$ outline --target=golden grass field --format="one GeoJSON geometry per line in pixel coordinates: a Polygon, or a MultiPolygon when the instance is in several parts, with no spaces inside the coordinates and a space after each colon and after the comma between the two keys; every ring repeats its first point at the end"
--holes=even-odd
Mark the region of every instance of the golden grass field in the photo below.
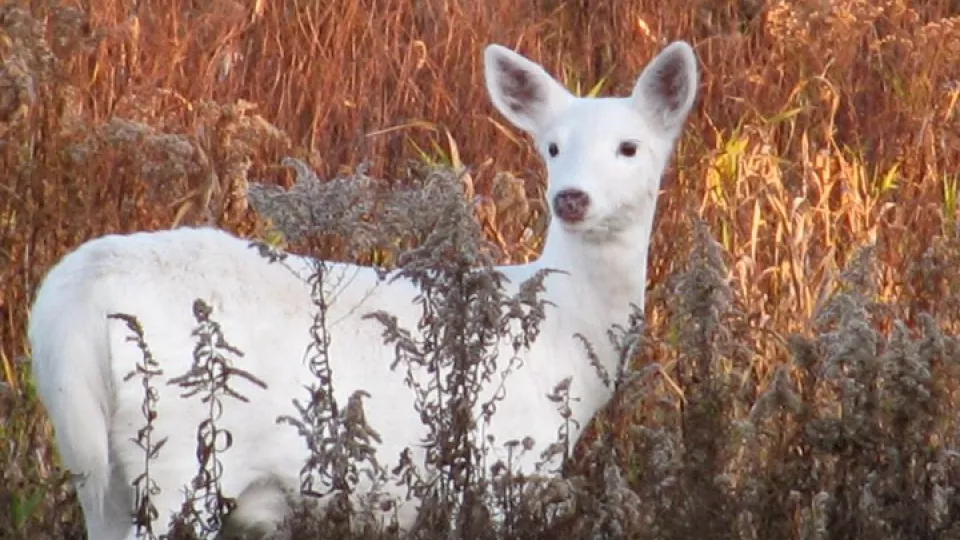
{"type": "MultiPolygon", "coordinates": [[[[762,443],[720,445],[716,473],[729,479],[713,511],[678,513],[708,538],[960,538],[960,474],[957,396],[960,264],[960,3],[956,0],[749,0],[603,1],[279,0],[21,1],[0,6],[0,466],[0,538],[62,538],[79,532],[80,511],[60,479],[49,427],[30,387],[26,328],[31,298],[46,270],[65,253],[101,233],[164,229],[179,224],[211,224],[249,236],[271,236],[271,225],[252,209],[245,195],[250,181],[290,187],[296,176],[280,159],[297,156],[324,178],[347,175],[363,163],[370,175],[403,184],[413,163],[470,168],[468,191],[486,233],[512,261],[536,256],[543,225],[543,167],[529,141],[494,112],[483,83],[482,49],[493,41],[518,49],[578,93],[625,94],[647,61],[667,42],[682,38],[696,46],[702,77],[699,97],[662,188],[650,258],[646,348],[637,363],[660,363],[662,400],[671,400],[670,413],[652,414],[646,402],[606,415],[597,426],[617,435],[629,482],[646,502],[651,469],[635,426],[651,422],[690,445],[699,440],[671,421],[686,417],[697,380],[684,375],[685,354],[671,313],[672,277],[683,270],[696,250],[694,218],[702,218],[720,248],[733,307],[723,338],[750,352],[744,359],[718,351],[713,374],[733,383],[728,407],[709,418],[727,428],[706,433],[735,439],[742,422],[753,421],[762,443]],[[862,274],[862,321],[873,346],[839,353],[827,346],[854,329],[853,318],[823,315],[855,287],[840,277],[851,263],[862,274]],[[836,359],[869,399],[855,399],[847,387],[800,360],[808,353],[825,366],[836,359]],[[829,445],[811,434],[827,419],[845,426],[829,445]],[[765,395],[780,399],[767,420],[757,420],[765,395]],[[910,392],[893,389],[901,371],[915,374],[910,392]],[[835,358],[866,354],[859,371],[835,358]],[[855,263],[861,248],[873,245],[870,262],[855,263]],[[868,420],[844,424],[854,408],[868,420]]],[[[647,525],[652,538],[689,538],[662,501],[659,525],[647,525]]],[[[326,244],[326,256],[339,256],[335,243],[326,244]]]]}

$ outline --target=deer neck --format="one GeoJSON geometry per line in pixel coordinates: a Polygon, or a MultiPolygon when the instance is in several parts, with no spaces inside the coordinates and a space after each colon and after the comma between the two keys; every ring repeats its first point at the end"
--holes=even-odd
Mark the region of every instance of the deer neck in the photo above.
{"type": "Polygon", "coordinates": [[[539,260],[541,267],[565,271],[564,283],[569,284],[569,290],[557,297],[568,303],[573,312],[584,319],[584,328],[596,328],[600,335],[588,336],[597,347],[610,342],[605,333],[614,325],[626,326],[634,305],[643,310],[647,271],[647,262],[652,222],[652,214],[613,235],[599,239],[568,232],[556,221],[552,222],[546,238],[543,254],[539,260]],[[595,341],[602,340],[602,344],[595,341]]]}

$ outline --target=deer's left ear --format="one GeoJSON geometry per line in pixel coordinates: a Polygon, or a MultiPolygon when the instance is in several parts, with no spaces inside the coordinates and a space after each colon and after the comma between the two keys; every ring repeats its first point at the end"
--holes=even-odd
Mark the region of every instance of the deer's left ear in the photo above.
{"type": "Polygon", "coordinates": [[[640,76],[635,86],[632,96],[633,103],[638,110],[652,121],[655,127],[673,136],[679,135],[683,124],[691,109],[695,100],[699,82],[696,56],[691,46],[682,40],[670,44],[651,61],[640,76]]]}

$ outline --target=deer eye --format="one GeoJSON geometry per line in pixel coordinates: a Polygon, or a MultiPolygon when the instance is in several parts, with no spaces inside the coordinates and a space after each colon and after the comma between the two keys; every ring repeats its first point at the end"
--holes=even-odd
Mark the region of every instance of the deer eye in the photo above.
{"type": "Polygon", "coordinates": [[[552,157],[556,157],[559,153],[559,149],[556,143],[550,143],[548,146],[548,154],[552,157]]]}
{"type": "Polygon", "coordinates": [[[617,153],[622,156],[630,158],[635,156],[637,151],[637,143],[630,141],[625,141],[620,143],[617,153]]]}

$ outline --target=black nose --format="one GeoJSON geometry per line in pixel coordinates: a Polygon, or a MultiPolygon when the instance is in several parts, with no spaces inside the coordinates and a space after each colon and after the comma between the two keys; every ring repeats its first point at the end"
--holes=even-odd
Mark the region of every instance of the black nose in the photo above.
{"type": "Polygon", "coordinates": [[[567,189],[558,193],[554,198],[554,211],[557,217],[566,222],[573,223],[577,223],[583,220],[586,214],[590,204],[590,197],[586,192],[576,189],[567,189]]]}

